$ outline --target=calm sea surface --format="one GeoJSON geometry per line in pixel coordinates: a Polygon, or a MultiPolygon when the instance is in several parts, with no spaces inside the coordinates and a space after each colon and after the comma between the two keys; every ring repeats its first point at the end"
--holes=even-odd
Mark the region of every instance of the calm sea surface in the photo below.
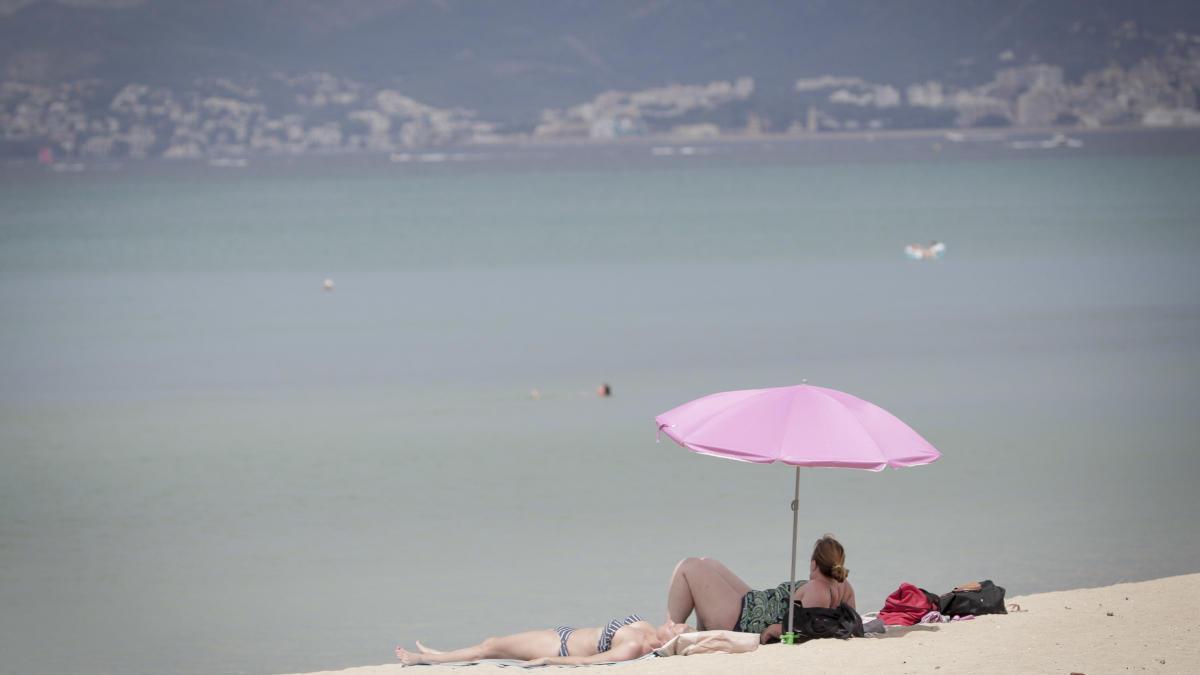
{"type": "Polygon", "coordinates": [[[243,171],[156,166],[70,175],[4,174],[0,194],[0,673],[270,674],[387,662],[397,641],[453,647],[492,634],[570,623],[587,626],[634,610],[661,621],[668,574],[685,555],[717,556],[757,587],[788,577],[791,469],[720,461],[655,441],[653,415],[711,391],[809,382],[850,391],[892,410],[944,452],[937,464],[899,471],[804,470],[801,481],[802,542],[831,531],[843,539],[862,610],[873,610],[903,580],[940,592],[962,581],[991,577],[1013,595],[1200,571],[1200,395],[1200,153],[1093,148],[1025,153],[931,148],[923,141],[900,150],[841,156],[825,147],[652,157],[649,149],[401,165],[310,164],[243,171]],[[948,256],[935,264],[905,260],[904,243],[943,239],[948,256]],[[590,393],[603,380],[614,387],[611,400],[590,393]]]}

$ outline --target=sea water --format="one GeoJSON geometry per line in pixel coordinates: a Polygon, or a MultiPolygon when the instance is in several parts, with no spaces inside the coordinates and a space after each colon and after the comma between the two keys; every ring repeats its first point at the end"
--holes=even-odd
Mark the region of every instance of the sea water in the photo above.
{"type": "Polygon", "coordinates": [[[236,171],[152,164],[58,176],[8,171],[0,187],[0,673],[280,673],[388,662],[395,643],[456,647],[492,635],[565,623],[589,626],[632,611],[662,621],[668,575],[683,556],[716,556],[758,588],[788,578],[793,470],[700,457],[655,436],[654,415],[709,392],[807,382],[845,390],[890,409],[943,451],[937,464],[897,471],[803,470],[800,479],[800,571],[813,538],[830,531],[844,541],[861,610],[874,610],[904,580],[941,592],[960,582],[991,577],[1013,595],[1195,572],[1200,558],[1198,380],[1200,364],[1200,152],[1145,152],[1137,139],[1121,147],[1029,153],[932,147],[927,141],[855,154],[851,144],[711,148],[684,157],[638,146],[411,165],[320,161],[236,171]],[[905,243],[946,242],[944,260],[906,260],[905,243]]]}

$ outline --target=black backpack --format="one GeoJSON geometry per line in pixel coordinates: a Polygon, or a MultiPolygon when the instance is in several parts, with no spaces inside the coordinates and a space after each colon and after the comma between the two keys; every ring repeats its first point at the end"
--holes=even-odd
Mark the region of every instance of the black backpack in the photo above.
{"type": "Polygon", "coordinates": [[[844,602],[838,608],[806,608],[795,602],[794,615],[794,624],[797,635],[797,643],[803,643],[813,639],[830,638],[847,639],[851,637],[864,637],[863,623],[857,612],[844,602]]]}
{"type": "Polygon", "coordinates": [[[939,612],[944,615],[957,616],[995,614],[1007,614],[1004,601],[1005,595],[1005,589],[995,585],[990,579],[980,582],[981,587],[979,591],[953,591],[940,596],[938,603],[939,612]]]}

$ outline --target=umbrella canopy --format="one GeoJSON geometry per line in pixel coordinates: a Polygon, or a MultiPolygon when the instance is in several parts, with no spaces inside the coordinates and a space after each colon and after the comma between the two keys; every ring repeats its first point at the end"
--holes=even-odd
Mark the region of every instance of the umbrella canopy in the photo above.
{"type": "MultiPolygon", "coordinates": [[[[940,453],[906,424],[876,405],[837,390],[802,384],[795,386],[716,393],[684,404],[655,417],[659,430],[677,443],[698,453],[755,463],[783,463],[795,466],[795,495],[791,505],[793,516],[790,588],[795,592],[796,545],[798,526],[799,467],[839,467],[879,471],[888,466],[898,468],[931,463],[940,457],[940,453]]],[[[787,642],[794,643],[793,605],[789,603],[787,642]]]]}
{"type": "Polygon", "coordinates": [[[684,404],[656,417],[660,431],[679,444],[695,452],[742,461],[762,463],[780,462],[796,466],[854,468],[878,471],[887,466],[898,468],[930,463],[939,458],[940,453],[906,424],[876,405],[838,390],[802,384],[794,386],[716,393],[684,404]]]}

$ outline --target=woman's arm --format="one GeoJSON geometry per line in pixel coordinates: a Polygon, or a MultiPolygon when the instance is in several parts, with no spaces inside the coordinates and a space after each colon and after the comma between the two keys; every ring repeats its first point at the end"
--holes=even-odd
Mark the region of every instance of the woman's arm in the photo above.
{"type": "Polygon", "coordinates": [[[541,665],[585,665],[632,660],[638,658],[646,653],[641,651],[636,643],[626,642],[607,651],[590,656],[560,656],[546,657],[524,662],[524,664],[532,666],[541,665]]]}
{"type": "Polygon", "coordinates": [[[777,623],[769,626],[760,634],[760,644],[767,644],[770,642],[778,641],[782,635],[783,629],[782,623],[777,623]]]}

